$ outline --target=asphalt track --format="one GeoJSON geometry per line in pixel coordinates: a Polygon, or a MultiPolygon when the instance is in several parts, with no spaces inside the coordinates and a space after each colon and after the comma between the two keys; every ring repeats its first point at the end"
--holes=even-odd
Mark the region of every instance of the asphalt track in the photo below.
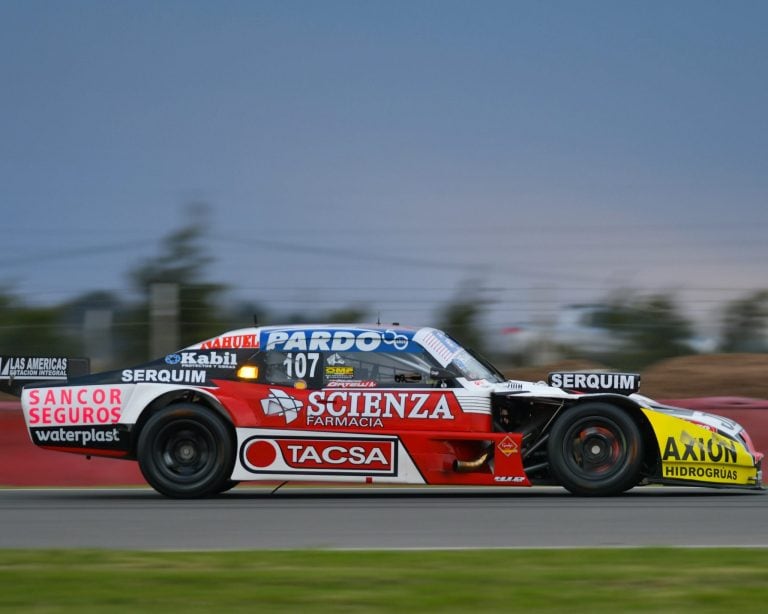
{"type": "Polygon", "coordinates": [[[290,486],[273,493],[267,488],[238,488],[215,499],[178,501],[167,499],[147,489],[61,490],[14,489],[0,490],[0,548],[107,548],[141,550],[211,550],[308,548],[359,549],[616,547],[633,546],[729,546],[768,547],[768,497],[765,492],[653,487],[638,488],[618,498],[577,498],[556,487],[508,491],[496,489],[321,489],[290,486]]]}

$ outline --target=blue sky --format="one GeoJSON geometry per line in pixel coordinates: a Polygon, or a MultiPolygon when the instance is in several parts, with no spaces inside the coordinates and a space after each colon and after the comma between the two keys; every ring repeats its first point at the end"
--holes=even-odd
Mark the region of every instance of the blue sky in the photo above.
{"type": "Polygon", "coordinates": [[[600,299],[616,286],[675,292],[696,317],[712,318],[723,301],[766,285],[768,213],[768,70],[768,2],[582,1],[141,2],[0,0],[0,204],[5,231],[0,253],[0,282],[33,302],[56,302],[92,289],[128,289],[127,270],[156,252],[159,239],[182,223],[185,203],[202,200],[211,206],[210,249],[216,259],[208,277],[232,285],[235,295],[282,309],[335,308],[359,301],[402,323],[429,323],[438,307],[470,283],[485,289],[477,294],[495,298],[491,318],[496,324],[525,322],[564,303],[600,299]]]}

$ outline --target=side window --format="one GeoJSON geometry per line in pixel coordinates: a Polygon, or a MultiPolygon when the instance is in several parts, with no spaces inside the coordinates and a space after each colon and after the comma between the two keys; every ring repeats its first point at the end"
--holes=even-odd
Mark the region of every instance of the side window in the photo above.
{"type": "Polygon", "coordinates": [[[320,352],[290,352],[268,351],[263,353],[260,362],[260,370],[258,382],[282,386],[294,386],[300,382],[304,382],[307,388],[319,388],[322,384],[321,372],[322,368],[322,356],[320,352]]]}
{"type": "Polygon", "coordinates": [[[426,353],[386,352],[356,352],[325,352],[325,363],[323,369],[323,386],[331,388],[338,387],[348,388],[359,387],[367,388],[374,387],[389,387],[429,388],[438,386],[440,382],[432,378],[430,374],[431,370],[439,365],[426,353]]]}

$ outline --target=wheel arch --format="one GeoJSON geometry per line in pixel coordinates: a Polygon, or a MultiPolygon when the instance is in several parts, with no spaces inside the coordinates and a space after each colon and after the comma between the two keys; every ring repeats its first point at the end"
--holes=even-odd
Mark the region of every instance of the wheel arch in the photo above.
{"type": "Polygon", "coordinates": [[[236,433],[234,423],[231,416],[220,402],[215,397],[200,390],[180,388],[176,390],[166,392],[158,396],[145,405],[131,431],[131,454],[136,458],[139,436],[144,426],[153,415],[164,408],[177,403],[192,403],[206,408],[221,417],[232,435],[234,441],[236,441],[236,433]]]}
{"type": "Polygon", "coordinates": [[[644,454],[644,475],[648,475],[654,472],[655,468],[659,466],[661,454],[656,436],[651,423],[643,412],[640,404],[624,395],[586,395],[576,400],[577,401],[568,407],[577,407],[584,404],[594,402],[604,402],[618,407],[625,410],[639,428],[642,438],[644,454]]]}

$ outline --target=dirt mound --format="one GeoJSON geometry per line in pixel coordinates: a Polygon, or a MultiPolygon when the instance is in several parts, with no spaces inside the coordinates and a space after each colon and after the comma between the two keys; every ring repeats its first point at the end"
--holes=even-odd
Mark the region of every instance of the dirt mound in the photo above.
{"type": "Polygon", "coordinates": [[[768,399],[768,354],[714,354],[679,357],[670,359],[654,364],[642,373],[641,391],[649,396],[663,398],[705,397],[712,396],[736,396],[768,399]]]}

